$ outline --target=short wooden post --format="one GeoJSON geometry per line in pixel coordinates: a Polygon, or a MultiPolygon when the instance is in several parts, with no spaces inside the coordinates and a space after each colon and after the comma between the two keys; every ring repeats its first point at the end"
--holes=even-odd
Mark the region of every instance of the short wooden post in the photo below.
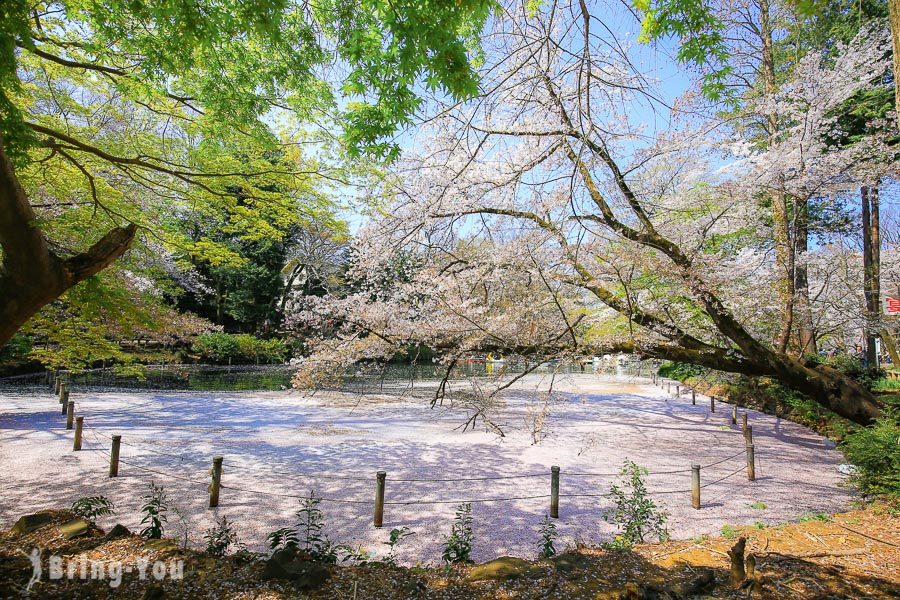
{"type": "Polygon", "coordinates": [[[550,517],[555,518],[559,518],[559,493],[560,471],[560,466],[551,466],[551,489],[550,512],[550,517]]]}
{"type": "Polygon", "coordinates": [[[736,424],[737,422],[737,406],[733,405],[732,409],[732,413],[731,420],[732,424],[736,424]]]}
{"type": "Polygon", "coordinates": [[[751,425],[747,425],[746,429],[744,431],[744,435],[746,444],[752,444],[753,442],[752,431],[752,427],[751,425]]]}
{"type": "Polygon", "coordinates": [[[747,470],[747,476],[749,481],[755,481],[755,462],[754,445],[751,443],[746,444],[747,470]]]}
{"type": "Polygon", "coordinates": [[[716,400],[714,396],[710,396],[710,411],[711,413],[715,413],[715,404],[716,400]]]}
{"type": "Polygon", "coordinates": [[[681,385],[676,385],[676,397],[680,398],[681,385]]]}
{"type": "Polygon", "coordinates": [[[376,476],[375,502],[374,515],[374,526],[378,528],[382,527],[383,523],[384,505],[386,473],[386,471],[377,471],[376,476]]]}
{"type": "Polygon", "coordinates": [[[213,458],[212,472],[211,470],[212,480],[211,484],[209,487],[209,507],[214,508],[218,506],[221,483],[223,456],[217,456],[213,458]]]}
{"type": "Polygon", "coordinates": [[[61,405],[61,414],[66,414],[68,402],[69,394],[68,388],[66,384],[62,384],[60,388],[59,397],[59,401],[61,405]]]}
{"type": "Polygon", "coordinates": [[[75,404],[72,400],[66,403],[67,411],[67,418],[66,429],[70,431],[73,427],[74,421],[74,412],[75,404]]]}
{"type": "Polygon", "coordinates": [[[742,431],[746,432],[746,430],[748,426],[748,417],[746,412],[742,414],[742,431]]]}
{"type": "Polygon", "coordinates": [[[692,395],[692,405],[696,405],[696,392],[693,388],[691,391],[692,395]]]}
{"type": "Polygon", "coordinates": [[[697,464],[693,464],[691,467],[692,471],[692,505],[694,509],[700,509],[701,504],[700,497],[700,471],[701,465],[697,464]]]}
{"type": "Polygon", "coordinates": [[[109,477],[117,477],[118,473],[119,455],[120,451],[121,435],[112,435],[112,444],[110,456],[109,477]]]}
{"type": "Polygon", "coordinates": [[[667,393],[671,395],[671,382],[667,383],[667,393]]]}
{"type": "Polygon", "coordinates": [[[82,448],[82,437],[84,416],[78,416],[75,420],[75,431],[74,436],[73,451],[80,451],[82,448]]]}

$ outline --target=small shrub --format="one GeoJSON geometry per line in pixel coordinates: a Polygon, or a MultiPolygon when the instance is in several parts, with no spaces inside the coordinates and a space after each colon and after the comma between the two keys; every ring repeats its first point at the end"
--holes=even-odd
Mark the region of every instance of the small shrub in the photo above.
{"type": "Polygon", "coordinates": [[[866,496],[885,496],[892,499],[900,498],[900,434],[900,425],[895,417],[889,415],[878,420],[871,427],[861,428],[847,436],[841,446],[848,460],[855,465],[857,470],[851,477],[851,482],[866,496]]]}
{"type": "Polygon", "coordinates": [[[558,535],[557,531],[557,527],[554,521],[546,514],[540,524],[540,535],[539,558],[551,558],[557,554],[554,544],[558,535]]]}
{"type": "Polygon", "coordinates": [[[100,517],[115,514],[113,502],[103,495],[91,497],[84,497],[77,500],[72,504],[71,509],[76,516],[84,519],[94,524],[96,519],[100,517]]]}
{"type": "Polygon", "coordinates": [[[227,518],[223,516],[222,518],[216,520],[216,524],[205,532],[204,537],[207,543],[205,552],[211,555],[219,557],[225,556],[230,548],[239,546],[239,542],[237,534],[232,525],[227,522],[227,518]]]}
{"type": "Polygon", "coordinates": [[[396,547],[400,545],[405,538],[415,534],[407,527],[404,526],[399,528],[393,528],[390,532],[388,541],[383,543],[389,547],[389,552],[383,561],[385,564],[392,565],[396,565],[395,551],[396,547]]]}
{"type": "Polygon", "coordinates": [[[474,538],[474,534],[472,526],[472,508],[470,503],[464,503],[458,507],[451,530],[451,534],[445,538],[445,542],[442,554],[442,558],[447,565],[471,562],[470,556],[474,538]]]}
{"type": "Polygon", "coordinates": [[[762,530],[767,528],[769,526],[764,523],[759,521],[757,521],[753,523],[753,527],[759,530],[762,530]]]}
{"type": "Polygon", "coordinates": [[[721,534],[724,538],[728,539],[732,539],[736,538],[738,534],[738,530],[734,526],[726,524],[721,529],[721,534]]]}
{"type": "Polygon", "coordinates": [[[201,356],[204,361],[215,363],[282,363],[290,352],[282,339],[277,338],[267,339],[261,339],[249,334],[231,334],[215,332],[197,336],[192,346],[192,351],[201,356]]]}
{"type": "Polygon", "coordinates": [[[145,539],[158,539],[162,538],[164,527],[167,521],[168,504],[169,500],[162,486],[157,486],[153,481],[149,485],[149,492],[143,496],[144,502],[141,510],[144,515],[142,519],[141,524],[145,526],[139,534],[145,539]]]}
{"type": "Polygon", "coordinates": [[[830,516],[824,513],[807,513],[800,516],[799,521],[802,522],[818,521],[823,522],[829,522],[832,520],[830,516]]]}
{"type": "Polygon", "coordinates": [[[325,524],[324,515],[319,506],[321,500],[311,490],[310,495],[301,499],[301,507],[296,514],[298,521],[293,527],[282,528],[271,533],[267,537],[270,549],[274,551],[289,548],[297,549],[307,554],[310,560],[333,565],[339,561],[359,561],[367,559],[368,555],[359,548],[355,549],[347,545],[332,543],[325,532],[325,524]]]}
{"type": "Polygon", "coordinates": [[[299,544],[297,533],[293,528],[285,527],[272,532],[267,535],[267,540],[270,548],[273,552],[284,549],[291,548],[297,548],[299,544]]]}
{"type": "Polygon", "coordinates": [[[660,508],[650,499],[644,479],[648,471],[631,461],[627,461],[620,472],[621,484],[612,484],[610,492],[615,506],[603,516],[605,520],[618,526],[623,531],[609,546],[616,548],[629,548],[637,543],[645,541],[646,537],[652,534],[663,542],[668,536],[665,526],[669,514],[660,508]]]}
{"type": "Polygon", "coordinates": [[[748,507],[759,510],[764,510],[767,508],[767,504],[763,502],[759,501],[755,501],[757,502],[750,503],[748,507]]]}
{"type": "Polygon", "coordinates": [[[683,381],[691,377],[701,376],[705,371],[704,367],[685,363],[666,361],[660,364],[657,372],[660,376],[665,378],[683,381]]]}

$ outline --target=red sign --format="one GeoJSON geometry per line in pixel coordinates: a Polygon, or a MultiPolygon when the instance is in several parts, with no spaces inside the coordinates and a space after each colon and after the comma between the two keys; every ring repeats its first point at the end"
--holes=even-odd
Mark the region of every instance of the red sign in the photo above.
{"type": "Polygon", "coordinates": [[[883,301],[884,311],[885,315],[900,315],[900,298],[890,297],[885,297],[883,301]]]}

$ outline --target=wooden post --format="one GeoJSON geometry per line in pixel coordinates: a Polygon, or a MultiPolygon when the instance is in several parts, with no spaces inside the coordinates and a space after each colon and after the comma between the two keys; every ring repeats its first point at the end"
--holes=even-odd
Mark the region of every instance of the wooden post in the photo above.
{"type": "Polygon", "coordinates": [[[667,393],[671,395],[671,382],[667,383],[667,393]]]}
{"type": "Polygon", "coordinates": [[[700,497],[700,471],[701,465],[697,464],[693,464],[691,468],[692,470],[692,505],[694,509],[700,509],[701,504],[700,497]]]}
{"type": "Polygon", "coordinates": [[[715,413],[715,404],[716,400],[714,396],[710,396],[710,411],[711,413],[715,413]]]}
{"type": "Polygon", "coordinates": [[[550,512],[550,517],[555,518],[559,518],[559,492],[560,470],[560,466],[551,466],[551,489],[550,512]]]}
{"type": "Polygon", "coordinates": [[[82,447],[82,437],[84,416],[78,416],[75,420],[75,431],[74,436],[73,451],[80,451],[82,447]]]}
{"type": "Polygon", "coordinates": [[[754,446],[751,442],[746,445],[747,467],[747,476],[749,481],[755,481],[755,461],[754,446]]]}
{"type": "Polygon", "coordinates": [[[383,523],[385,489],[386,473],[385,471],[377,471],[376,476],[375,505],[374,512],[374,526],[378,528],[382,527],[383,523]]]}
{"type": "Polygon", "coordinates": [[[748,426],[748,417],[746,412],[742,414],[742,431],[746,432],[746,430],[748,426]]]}
{"type": "Polygon", "coordinates": [[[60,388],[59,397],[59,401],[61,405],[61,414],[66,414],[68,402],[69,394],[68,388],[66,384],[62,384],[60,388]]]}
{"type": "Polygon", "coordinates": [[[112,435],[112,444],[110,458],[109,473],[109,477],[117,477],[118,473],[119,454],[121,439],[121,435],[112,435]]]}
{"type": "Polygon", "coordinates": [[[733,405],[732,409],[732,413],[731,420],[732,424],[736,424],[737,422],[737,406],[733,405]]]}
{"type": "Polygon", "coordinates": [[[680,398],[681,385],[676,385],[676,397],[680,398]]]}
{"type": "Polygon", "coordinates": [[[67,418],[66,429],[70,431],[73,427],[74,419],[74,412],[75,404],[72,400],[66,403],[67,411],[67,418]]]}
{"type": "Polygon", "coordinates": [[[217,456],[213,458],[212,475],[212,481],[209,487],[209,507],[214,508],[218,506],[221,483],[223,456],[217,456]]]}
{"type": "Polygon", "coordinates": [[[696,392],[693,388],[691,391],[692,395],[692,405],[696,405],[696,392]]]}
{"type": "Polygon", "coordinates": [[[751,425],[747,425],[746,429],[744,431],[745,443],[748,444],[752,444],[753,442],[752,431],[752,427],[751,425]]]}

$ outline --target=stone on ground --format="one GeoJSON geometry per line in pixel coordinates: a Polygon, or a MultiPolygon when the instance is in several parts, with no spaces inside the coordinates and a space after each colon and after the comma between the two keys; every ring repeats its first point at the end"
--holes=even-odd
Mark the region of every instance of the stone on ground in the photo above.
{"type": "Polygon", "coordinates": [[[47,513],[36,513],[22,516],[15,523],[11,530],[12,534],[24,535],[51,523],[53,519],[51,515],[47,513]]]}
{"type": "Polygon", "coordinates": [[[299,590],[312,590],[322,586],[332,576],[328,568],[321,564],[307,560],[294,549],[287,548],[276,551],[265,563],[262,579],[266,580],[275,579],[283,579],[291,581],[299,590]]]}
{"type": "Polygon", "coordinates": [[[90,522],[82,518],[78,518],[62,524],[58,526],[59,531],[64,538],[68,540],[86,534],[90,528],[90,522]]]}

